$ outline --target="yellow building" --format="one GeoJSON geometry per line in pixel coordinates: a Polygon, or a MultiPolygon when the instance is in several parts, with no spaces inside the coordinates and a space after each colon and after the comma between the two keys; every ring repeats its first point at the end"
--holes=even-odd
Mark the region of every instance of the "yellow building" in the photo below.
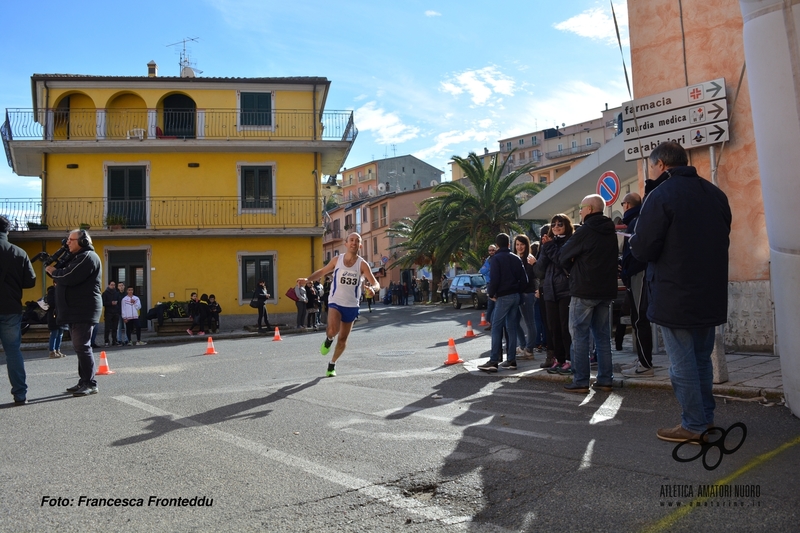
{"type": "MultiPolygon", "coordinates": [[[[104,264],[104,282],[125,281],[150,308],[156,301],[187,300],[191,292],[215,294],[226,315],[255,315],[248,304],[259,277],[266,280],[273,312],[294,313],[294,303],[283,295],[299,276],[305,276],[322,266],[322,175],[337,175],[357,135],[351,111],[324,111],[330,83],[325,77],[249,78],[221,78],[183,77],[158,77],[155,63],[148,64],[148,76],[32,75],[33,109],[8,109],[2,135],[6,153],[15,174],[42,178],[42,198],[34,200],[2,200],[4,212],[16,226],[9,239],[24,248],[31,257],[41,251],[55,252],[70,229],[86,227],[104,264]]],[[[25,293],[25,299],[38,299],[43,293],[44,270],[36,264],[39,285],[25,293]]]]}

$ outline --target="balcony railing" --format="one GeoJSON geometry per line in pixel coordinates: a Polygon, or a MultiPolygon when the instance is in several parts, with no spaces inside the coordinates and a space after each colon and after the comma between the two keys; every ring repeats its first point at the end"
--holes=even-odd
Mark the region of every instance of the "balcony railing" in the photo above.
{"type": "Polygon", "coordinates": [[[330,111],[319,114],[302,110],[277,110],[265,112],[246,112],[234,109],[165,110],[161,109],[56,109],[36,110],[30,109],[7,109],[2,135],[4,141],[33,140],[65,140],[76,141],[192,139],[309,140],[354,141],[357,135],[352,111],[330,111]]]}
{"type": "Polygon", "coordinates": [[[113,229],[117,228],[161,230],[172,229],[249,229],[304,228],[315,227],[320,206],[313,198],[283,197],[256,200],[237,197],[149,197],[132,200],[110,200],[106,198],[52,199],[43,202],[37,199],[0,199],[0,213],[8,218],[12,224],[11,231],[48,230],[70,230],[86,225],[93,229],[113,229]]]}
{"type": "Polygon", "coordinates": [[[600,148],[601,144],[599,143],[594,143],[587,145],[579,145],[574,147],[566,148],[562,150],[558,150],[545,153],[545,157],[549,159],[557,159],[563,157],[593,151],[595,151],[600,148]]]}

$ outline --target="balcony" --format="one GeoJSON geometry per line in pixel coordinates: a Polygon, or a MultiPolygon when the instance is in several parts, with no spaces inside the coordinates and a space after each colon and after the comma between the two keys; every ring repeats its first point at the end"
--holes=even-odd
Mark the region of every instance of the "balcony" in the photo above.
{"type": "Polygon", "coordinates": [[[295,197],[263,199],[257,203],[238,197],[150,197],[134,200],[113,200],[99,198],[50,199],[44,202],[37,199],[0,199],[0,212],[12,222],[11,231],[37,233],[44,231],[62,233],[72,229],[88,226],[94,236],[104,231],[121,236],[135,236],[152,235],[154,231],[173,231],[177,234],[197,234],[197,230],[205,230],[204,235],[215,234],[228,235],[243,230],[253,230],[291,234],[323,234],[318,224],[320,206],[313,198],[295,197]]]}
{"type": "Polygon", "coordinates": [[[200,109],[178,110],[150,109],[57,109],[44,110],[22,109],[7,109],[5,122],[0,130],[9,164],[19,175],[40,175],[42,153],[169,152],[231,152],[252,149],[263,150],[266,142],[273,151],[320,151],[323,156],[323,173],[336,175],[358,133],[354,124],[352,111],[331,111],[320,114],[302,110],[276,110],[269,112],[244,112],[234,109],[200,109]]]}
{"type": "Polygon", "coordinates": [[[601,144],[599,143],[593,143],[588,145],[580,145],[560,150],[553,151],[545,153],[545,157],[548,159],[556,159],[572,155],[595,151],[600,148],[601,144]]]}

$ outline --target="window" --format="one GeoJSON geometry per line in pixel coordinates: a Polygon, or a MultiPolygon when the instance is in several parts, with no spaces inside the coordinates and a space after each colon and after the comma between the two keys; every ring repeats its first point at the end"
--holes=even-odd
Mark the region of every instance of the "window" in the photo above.
{"type": "Polygon", "coordinates": [[[381,211],[380,224],[381,227],[386,226],[388,223],[387,216],[388,218],[388,204],[385,203],[380,206],[381,211]]]}
{"type": "Polygon", "coordinates": [[[540,176],[539,179],[539,183],[544,184],[548,183],[547,182],[547,177],[545,176],[540,176]]]}
{"type": "Polygon", "coordinates": [[[512,148],[512,144],[511,141],[508,141],[506,144],[506,149],[509,150],[512,148]]]}
{"type": "Polygon", "coordinates": [[[412,168],[412,174],[415,174],[415,168],[412,168]]]}
{"type": "Polygon", "coordinates": [[[531,144],[534,145],[534,146],[538,144],[538,140],[537,136],[532,136],[531,140],[531,144]]]}
{"type": "Polygon", "coordinates": [[[557,146],[557,150],[560,152],[563,151],[563,144],[559,143],[557,146]]]}
{"type": "Polygon", "coordinates": [[[378,208],[374,206],[371,210],[372,229],[377,229],[378,227],[378,208]]]}
{"type": "Polygon", "coordinates": [[[242,165],[240,172],[241,177],[240,190],[241,209],[274,209],[274,200],[273,196],[274,184],[273,167],[270,165],[246,166],[242,165]]]}
{"type": "Polygon", "coordinates": [[[524,139],[519,139],[518,143],[519,143],[520,146],[523,146],[524,144],[524,139]]]}
{"type": "Polygon", "coordinates": [[[378,241],[377,237],[373,237],[372,241],[373,245],[373,256],[377,256],[378,254],[378,241]]]}
{"type": "Polygon", "coordinates": [[[272,93],[268,92],[264,93],[250,93],[240,92],[240,126],[273,126],[272,107],[272,93]]]}
{"type": "Polygon", "coordinates": [[[239,261],[241,265],[240,292],[240,303],[249,302],[258,284],[258,281],[262,279],[266,282],[267,291],[273,300],[276,299],[275,289],[274,270],[275,255],[271,253],[265,252],[261,254],[246,255],[242,254],[239,255],[239,261]]]}
{"type": "Polygon", "coordinates": [[[115,166],[107,166],[107,189],[108,207],[106,215],[106,224],[141,228],[146,227],[147,215],[146,186],[146,179],[148,172],[147,166],[115,166]]]}
{"type": "Polygon", "coordinates": [[[577,146],[577,142],[578,141],[575,140],[571,141],[571,146],[572,148],[576,148],[577,146]]]}
{"type": "Polygon", "coordinates": [[[589,136],[586,140],[586,145],[588,146],[592,145],[592,138],[590,137],[589,136]]]}

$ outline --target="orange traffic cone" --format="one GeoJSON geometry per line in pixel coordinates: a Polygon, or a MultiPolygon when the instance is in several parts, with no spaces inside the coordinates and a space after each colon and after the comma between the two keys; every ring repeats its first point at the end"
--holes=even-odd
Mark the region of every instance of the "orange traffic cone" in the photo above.
{"type": "Polygon", "coordinates": [[[444,364],[447,365],[462,363],[464,362],[457,353],[454,341],[451,337],[448,342],[448,358],[444,364]]]}
{"type": "Polygon", "coordinates": [[[282,341],[282,339],[280,335],[279,329],[276,325],[273,340],[274,341],[282,341]]]}
{"type": "Polygon", "coordinates": [[[468,320],[467,324],[467,328],[466,332],[465,337],[476,337],[476,336],[472,328],[472,326],[471,321],[468,320]]]}
{"type": "Polygon", "coordinates": [[[213,342],[213,340],[211,336],[209,336],[207,344],[207,349],[204,355],[214,355],[218,353],[215,349],[213,342]]]}
{"type": "Polygon", "coordinates": [[[105,351],[102,351],[100,357],[100,361],[98,370],[96,371],[96,375],[107,375],[115,373],[114,371],[111,371],[108,365],[107,357],[105,351]]]}
{"type": "Polygon", "coordinates": [[[481,313],[481,320],[479,324],[479,326],[487,326],[490,324],[488,323],[490,322],[486,321],[485,313],[481,313]]]}

